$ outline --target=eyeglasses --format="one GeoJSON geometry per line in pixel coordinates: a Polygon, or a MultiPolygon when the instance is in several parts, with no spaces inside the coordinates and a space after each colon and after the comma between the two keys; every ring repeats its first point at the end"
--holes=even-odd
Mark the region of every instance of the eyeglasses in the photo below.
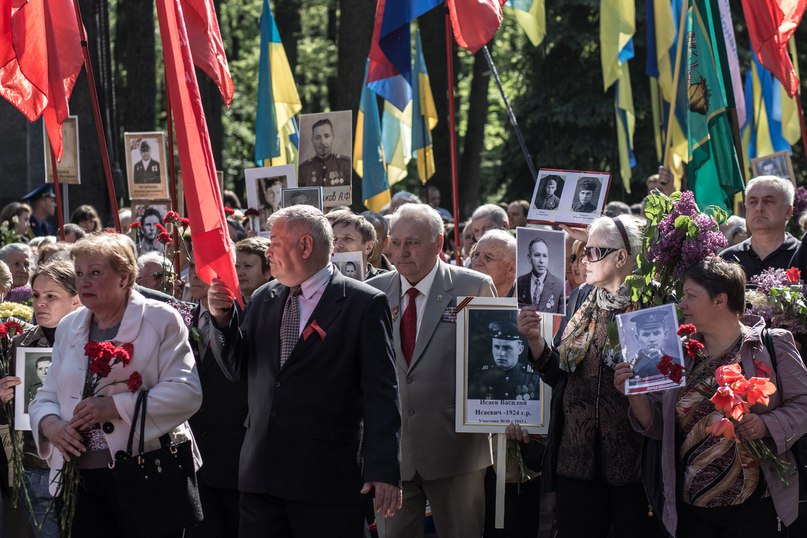
{"type": "Polygon", "coordinates": [[[618,248],[611,248],[591,247],[587,246],[583,248],[583,253],[587,261],[591,263],[595,263],[600,261],[610,254],[621,249],[618,248]]]}

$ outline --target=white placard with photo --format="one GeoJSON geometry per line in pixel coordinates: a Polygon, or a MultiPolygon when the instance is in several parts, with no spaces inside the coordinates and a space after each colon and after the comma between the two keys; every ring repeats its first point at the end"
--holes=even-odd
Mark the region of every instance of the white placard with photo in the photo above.
{"type": "Polygon", "coordinates": [[[298,173],[299,187],[323,187],[323,203],[325,208],[343,205],[350,205],[352,201],[352,116],[351,111],[334,111],[334,112],[300,115],[300,147],[298,173]]]}
{"type": "Polygon", "coordinates": [[[152,200],[170,198],[168,182],[168,169],[165,145],[165,134],[161,132],[130,132],[124,133],[125,152],[130,199],[152,200]]]}
{"type": "Polygon", "coordinates": [[[566,245],[564,232],[559,231],[519,227],[516,234],[517,244],[517,266],[516,295],[519,306],[535,305],[537,312],[555,315],[564,315],[566,302],[565,270],[566,256],[565,249],[566,245]]]}
{"type": "Polygon", "coordinates": [[[537,177],[528,215],[529,222],[536,224],[565,224],[578,226],[591,224],[602,212],[610,185],[611,177],[610,173],[546,169],[540,169],[537,177]]]}
{"type": "Polygon", "coordinates": [[[170,210],[170,201],[166,200],[158,201],[142,201],[134,203],[132,207],[132,222],[140,222],[140,227],[136,230],[135,239],[139,255],[145,254],[149,252],[157,252],[162,253],[164,250],[164,245],[158,239],[160,231],[158,224],[162,225],[164,216],[170,210]]]}
{"type": "Polygon", "coordinates": [[[616,316],[622,358],[634,368],[634,378],[626,380],[625,387],[626,394],[638,394],[666,390],[682,386],[686,382],[683,375],[679,384],[673,381],[659,370],[659,364],[666,355],[670,364],[677,364],[679,368],[684,368],[684,358],[680,340],[677,334],[678,324],[675,304],[665,305],[643,309],[616,316]]]}
{"type": "Polygon", "coordinates": [[[15,387],[15,429],[19,431],[31,431],[29,411],[30,402],[34,399],[38,390],[43,386],[52,360],[52,348],[30,347],[18,347],[16,351],[15,374],[21,379],[21,383],[15,387]]]}
{"type": "Polygon", "coordinates": [[[362,252],[337,252],[332,255],[331,261],[342,274],[347,277],[362,281],[364,280],[364,276],[363,257],[362,252]]]}
{"type": "Polygon", "coordinates": [[[322,198],[322,187],[292,187],[282,189],[282,205],[284,208],[296,205],[309,205],[322,211],[323,207],[322,198]]]}
{"type": "Polygon", "coordinates": [[[251,217],[253,230],[267,232],[266,223],[271,215],[282,207],[282,189],[297,186],[296,174],[294,165],[275,166],[244,169],[248,208],[254,209],[259,212],[257,217],[251,217]]]}
{"type": "MultiPolygon", "coordinates": [[[[78,185],[81,183],[80,178],[80,153],[78,123],[78,116],[69,116],[62,125],[63,147],[63,155],[61,161],[57,163],[57,171],[60,184],[73,185],[78,185]]],[[[44,156],[46,172],[46,183],[53,183],[53,175],[50,144],[43,121],[44,151],[44,156]]]]}

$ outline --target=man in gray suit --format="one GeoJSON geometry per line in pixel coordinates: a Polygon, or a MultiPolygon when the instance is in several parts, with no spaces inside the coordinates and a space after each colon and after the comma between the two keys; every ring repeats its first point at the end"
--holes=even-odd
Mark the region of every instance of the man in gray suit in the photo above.
{"type": "Polygon", "coordinates": [[[494,288],[488,276],[441,262],[438,257],[443,243],[443,223],[438,213],[426,204],[405,204],[393,215],[391,226],[391,256],[396,270],[370,279],[367,283],[386,293],[392,309],[396,360],[402,411],[401,476],[403,483],[403,508],[390,518],[376,520],[381,538],[415,538],[423,536],[423,517],[426,499],[429,503],[440,538],[478,538],[482,535],[484,519],[484,471],[492,462],[488,434],[455,433],[456,325],[456,305],[458,296],[494,296],[494,288]]]}

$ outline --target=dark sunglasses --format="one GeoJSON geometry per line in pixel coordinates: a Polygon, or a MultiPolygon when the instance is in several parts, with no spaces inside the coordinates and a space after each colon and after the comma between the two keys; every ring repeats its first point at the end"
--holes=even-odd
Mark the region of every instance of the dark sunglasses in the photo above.
{"type": "Polygon", "coordinates": [[[591,263],[595,263],[600,261],[610,254],[621,249],[618,248],[612,248],[590,247],[586,246],[583,250],[583,253],[587,261],[591,263]]]}

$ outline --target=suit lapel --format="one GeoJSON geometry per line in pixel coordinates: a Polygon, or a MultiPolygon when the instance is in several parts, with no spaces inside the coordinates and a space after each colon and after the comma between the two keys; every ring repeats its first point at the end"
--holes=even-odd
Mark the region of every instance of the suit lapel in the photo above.
{"type": "MultiPolygon", "coordinates": [[[[342,309],[342,301],[345,297],[345,278],[335,269],[331,280],[326,286],[320,299],[306,324],[306,328],[316,320],[318,326],[327,334],[330,327],[342,309]]],[[[282,369],[285,370],[289,364],[294,362],[316,343],[320,341],[320,336],[315,331],[306,339],[301,335],[282,369]]]]}
{"type": "MultiPolygon", "coordinates": [[[[278,283],[275,287],[269,289],[266,297],[263,301],[268,304],[265,309],[266,313],[266,321],[254,325],[267,328],[267,339],[266,343],[269,347],[270,364],[270,368],[273,378],[276,378],[280,368],[279,362],[280,352],[280,329],[282,321],[282,315],[289,292],[289,288],[278,283]]],[[[250,303],[249,308],[256,308],[260,305],[250,303]]],[[[257,344],[261,339],[255,334],[255,343],[257,344]]]]}
{"type": "Polygon", "coordinates": [[[438,325],[445,310],[450,304],[453,296],[448,293],[454,286],[449,272],[442,262],[438,261],[438,269],[429,294],[424,307],[425,309],[417,336],[410,366],[412,369],[420,358],[438,325]]]}
{"type": "Polygon", "coordinates": [[[389,280],[388,286],[384,291],[388,298],[392,314],[393,336],[396,361],[400,367],[404,370],[408,369],[401,347],[400,330],[400,324],[403,313],[401,306],[401,276],[396,272],[389,280]]]}

